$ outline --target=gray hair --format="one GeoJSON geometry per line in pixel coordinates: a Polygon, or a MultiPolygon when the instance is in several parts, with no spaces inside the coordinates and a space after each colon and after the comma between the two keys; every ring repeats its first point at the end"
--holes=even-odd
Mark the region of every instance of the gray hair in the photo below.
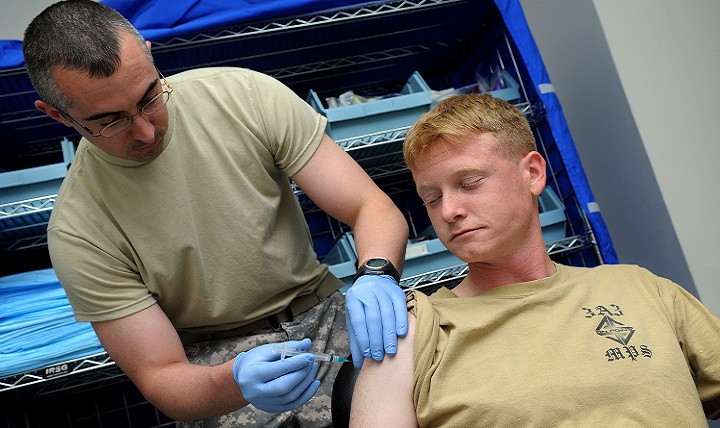
{"type": "Polygon", "coordinates": [[[92,0],[65,0],[51,5],[38,15],[25,30],[23,44],[23,51],[28,73],[37,92],[45,102],[62,111],[66,111],[72,104],[68,97],[61,92],[53,78],[52,73],[57,67],[69,70],[86,72],[88,77],[95,78],[109,77],[117,71],[120,61],[120,36],[124,31],[135,38],[152,62],[152,57],[144,39],[133,25],[118,12],[107,6],[92,0]]]}

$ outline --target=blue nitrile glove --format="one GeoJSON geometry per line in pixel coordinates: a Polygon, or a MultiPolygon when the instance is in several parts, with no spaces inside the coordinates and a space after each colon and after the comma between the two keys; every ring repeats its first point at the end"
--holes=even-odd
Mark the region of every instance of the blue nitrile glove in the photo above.
{"type": "MultiPolygon", "coordinates": [[[[246,400],[260,410],[271,413],[277,413],[297,409],[312,398],[320,386],[320,381],[315,379],[318,369],[318,364],[314,362],[315,358],[312,354],[300,354],[280,360],[281,354],[272,352],[274,344],[265,344],[238,355],[233,365],[233,375],[246,400]]],[[[304,351],[310,350],[311,342],[309,338],[301,341],[289,341],[287,346],[304,351]]]]}
{"type": "Polygon", "coordinates": [[[408,328],[408,319],[405,294],[393,277],[386,275],[363,275],[355,281],[346,294],[346,322],[348,331],[353,362],[356,368],[360,369],[365,358],[371,357],[377,361],[382,361],[384,354],[393,355],[397,352],[397,337],[406,335],[408,328]]]}

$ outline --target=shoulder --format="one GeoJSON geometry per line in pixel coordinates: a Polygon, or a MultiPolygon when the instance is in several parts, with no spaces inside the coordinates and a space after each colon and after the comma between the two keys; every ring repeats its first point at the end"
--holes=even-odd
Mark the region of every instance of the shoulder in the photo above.
{"type": "Polygon", "coordinates": [[[260,72],[245,68],[235,67],[205,67],[184,71],[168,77],[170,84],[182,87],[189,86],[207,86],[208,90],[217,89],[227,90],[221,86],[218,89],[216,85],[229,84],[241,84],[249,88],[256,86],[264,87],[269,86],[285,87],[284,85],[276,79],[270,76],[260,72]]]}
{"type": "Polygon", "coordinates": [[[637,280],[644,281],[662,279],[645,268],[637,265],[627,264],[608,264],[591,267],[579,267],[562,265],[558,264],[558,270],[564,272],[567,278],[576,278],[580,277],[589,278],[628,280],[637,280]]]}
{"type": "MultiPolygon", "coordinates": [[[[55,198],[48,225],[49,230],[56,229],[62,226],[83,226],[87,219],[87,212],[97,210],[102,211],[102,197],[103,193],[99,188],[98,179],[94,174],[96,167],[94,163],[93,156],[88,153],[90,143],[83,137],[79,142],[76,154],[55,198]]],[[[107,175],[100,175],[101,179],[107,175]]]]}
{"type": "Polygon", "coordinates": [[[172,83],[179,82],[185,82],[197,80],[201,80],[211,78],[246,78],[252,75],[261,73],[253,71],[249,69],[237,67],[206,67],[187,70],[167,77],[172,83]]]}
{"type": "Polygon", "coordinates": [[[681,286],[666,278],[657,275],[645,268],[637,265],[625,264],[609,264],[589,268],[581,267],[573,267],[558,265],[565,274],[564,279],[567,285],[590,288],[604,294],[616,293],[628,296],[633,295],[643,298],[674,298],[677,294],[685,292],[681,286]]]}

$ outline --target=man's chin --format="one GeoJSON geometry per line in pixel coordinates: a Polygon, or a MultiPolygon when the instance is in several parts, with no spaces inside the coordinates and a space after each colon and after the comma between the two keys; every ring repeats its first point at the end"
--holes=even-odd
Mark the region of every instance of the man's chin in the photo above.
{"type": "Polygon", "coordinates": [[[138,162],[142,162],[146,163],[151,161],[158,157],[163,150],[162,139],[159,139],[154,142],[150,144],[141,146],[128,152],[128,158],[138,162]]]}

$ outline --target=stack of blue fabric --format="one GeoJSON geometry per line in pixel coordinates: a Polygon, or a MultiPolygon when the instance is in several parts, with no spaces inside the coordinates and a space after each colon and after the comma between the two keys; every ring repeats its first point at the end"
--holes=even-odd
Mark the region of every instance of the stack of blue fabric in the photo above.
{"type": "Polygon", "coordinates": [[[52,269],[45,269],[7,276],[0,278],[0,378],[99,353],[104,351],[90,324],[76,322],[70,305],[65,293],[52,269]]]}

